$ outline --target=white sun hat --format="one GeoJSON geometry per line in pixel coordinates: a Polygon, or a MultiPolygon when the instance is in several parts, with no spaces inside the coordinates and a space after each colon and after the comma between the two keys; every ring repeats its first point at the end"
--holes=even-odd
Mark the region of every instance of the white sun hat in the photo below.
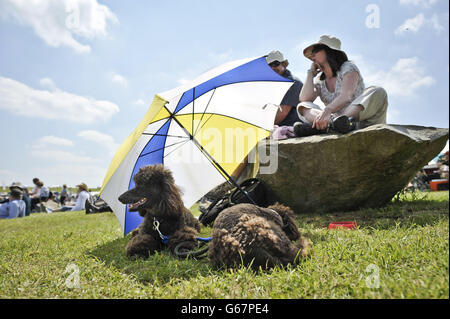
{"type": "Polygon", "coordinates": [[[341,50],[341,41],[336,37],[328,35],[322,35],[316,43],[310,45],[303,50],[303,55],[309,59],[312,59],[312,52],[315,46],[320,44],[325,45],[334,50],[345,52],[341,50]]]}

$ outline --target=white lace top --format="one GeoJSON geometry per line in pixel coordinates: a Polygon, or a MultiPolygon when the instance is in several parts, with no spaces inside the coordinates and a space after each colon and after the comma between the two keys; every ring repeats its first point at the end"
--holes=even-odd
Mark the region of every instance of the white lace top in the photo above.
{"type": "MultiPolygon", "coordinates": [[[[317,91],[319,96],[324,104],[327,105],[340,95],[342,82],[344,75],[350,72],[357,72],[359,76],[358,82],[354,93],[352,99],[352,101],[362,93],[365,87],[363,79],[357,67],[354,63],[350,61],[345,61],[342,65],[340,69],[337,73],[336,86],[334,92],[329,92],[327,88],[325,80],[321,81],[319,76],[314,79],[314,85],[317,91]]],[[[344,106],[344,107],[350,104],[351,102],[344,106]]]]}

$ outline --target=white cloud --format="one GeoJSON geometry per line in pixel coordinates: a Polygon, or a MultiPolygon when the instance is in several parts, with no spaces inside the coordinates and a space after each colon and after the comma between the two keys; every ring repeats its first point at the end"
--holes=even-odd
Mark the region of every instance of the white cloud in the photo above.
{"type": "Polygon", "coordinates": [[[126,87],[128,86],[128,82],[126,78],[120,74],[112,73],[110,77],[111,82],[118,84],[124,87],[126,87]]]}
{"type": "Polygon", "coordinates": [[[111,116],[119,111],[119,107],[115,104],[111,102],[102,100],[97,100],[91,97],[82,96],[59,90],[51,91],[34,89],[18,81],[0,76],[0,109],[5,109],[12,113],[23,116],[38,118],[67,120],[71,122],[87,124],[94,123],[98,121],[107,121],[111,116]]]}
{"type": "MultiPolygon", "coordinates": [[[[85,182],[88,186],[93,187],[100,186],[106,172],[108,166],[109,156],[99,157],[85,154],[80,147],[68,139],[49,135],[38,138],[31,146],[28,146],[28,154],[30,158],[35,164],[32,169],[33,176],[39,176],[45,181],[47,185],[59,185],[65,183],[72,186],[81,182],[85,182]],[[71,147],[76,146],[78,148],[64,149],[64,147],[71,147]]],[[[4,176],[8,178],[8,174],[1,172],[0,177],[4,176]]]]}
{"type": "Polygon", "coordinates": [[[439,20],[439,18],[437,14],[433,14],[429,22],[434,30],[438,33],[439,33],[445,29],[441,24],[439,20]]]}
{"type": "MultiPolygon", "coordinates": [[[[177,86],[183,86],[196,79],[200,75],[210,71],[218,66],[236,59],[234,56],[235,55],[232,49],[230,49],[224,52],[210,52],[206,54],[204,59],[195,62],[181,72],[178,73],[180,76],[175,75],[176,79],[177,86]]],[[[172,78],[174,76],[171,74],[160,72],[160,77],[168,78],[172,78]]]]}
{"type": "Polygon", "coordinates": [[[91,163],[87,162],[80,163],[70,162],[70,166],[64,162],[54,162],[50,165],[46,167],[37,167],[33,169],[33,175],[40,177],[44,180],[47,185],[59,185],[66,184],[70,187],[73,187],[77,184],[83,182],[87,184],[89,188],[93,188],[101,186],[103,180],[108,166],[102,163],[91,163]]]}
{"type": "Polygon", "coordinates": [[[32,148],[30,153],[33,157],[43,159],[48,161],[52,163],[57,162],[64,163],[68,165],[74,164],[93,164],[103,162],[100,159],[82,155],[67,151],[52,149],[46,149],[32,148]]]}
{"type": "Polygon", "coordinates": [[[396,123],[402,120],[402,113],[397,109],[395,109],[395,106],[392,106],[390,104],[387,110],[387,123],[396,123]]]}
{"type": "Polygon", "coordinates": [[[395,30],[395,34],[400,35],[404,33],[405,32],[410,31],[416,33],[420,30],[425,23],[425,18],[423,13],[420,13],[420,14],[413,18],[407,20],[395,30]]]}
{"type": "Polygon", "coordinates": [[[47,147],[52,145],[57,146],[73,146],[73,142],[70,140],[63,138],[58,137],[51,135],[49,136],[44,136],[38,139],[37,143],[33,145],[33,147],[38,148],[42,148],[47,147]]]}
{"type": "Polygon", "coordinates": [[[39,138],[31,145],[30,150],[30,155],[35,158],[42,159],[46,160],[48,163],[52,163],[59,162],[71,164],[75,163],[82,164],[87,164],[98,163],[99,159],[90,157],[85,155],[66,150],[62,150],[61,147],[71,147],[75,145],[72,141],[64,138],[51,135],[49,136],[43,136],[39,138]]]}
{"type": "Polygon", "coordinates": [[[76,40],[74,36],[79,38],[92,39],[106,36],[108,22],[117,23],[117,18],[111,10],[106,6],[98,3],[97,0],[36,0],[32,1],[22,0],[5,0],[0,3],[0,10],[4,18],[8,16],[13,18],[23,25],[29,26],[33,29],[37,36],[44,40],[46,44],[52,47],[58,47],[63,46],[72,48],[76,53],[88,53],[91,49],[89,45],[83,44],[76,40]]]}
{"type": "Polygon", "coordinates": [[[212,64],[213,65],[223,64],[224,63],[233,60],[234,53],[232,49],[230,49],[225,52],[210,52],[208,55],[208,57],[212,64]]]}
{"type": "Polygon", "coordinates": [[[12,171],[13,170],[0,169],[0,183],[2,191],[7,191],[7,187],[10,185],[15,181],[17,181],[18,174],[17,173],[12,171]]]}
{"type": "Polygon", "coordinates": [[[441,24],[438,15],[434,13],[428,20],[422,12],[415,17],[410,19],[404,20],[406,21],[393,32],[397,35],[402,35],[407,32],[411,32],[416,33],[425,26],[432,29],[438,33],[442,32],[445,28],[441,24]]]}
{"type": "Polygon", "coordinates": [[[400,4],[403,5],[411,5],[418,6],[429,7],[433,5],[439,1],[437,0],[400,0],[400,4]]]}
{"type": "Polygon", "coordinates": [[[105,148],[109,151],[111,155],[115,154],[119,146],[114,140],[115,139],[111,136],[94,130],[85,130],[78,133],[78,136],[83,138],[84,139],[89,141],[94,142],[105,148]]]}
{"type": "Polygon", "coordinates": [[[177,80],[177,84],[180,86],[188,84],[191,80],[192,82],[192,79],[188,79],[183,77],[177,80]]]}
{"type": "Polygon", "coordinates": [[[140,106],[147,106],[147,102],[146,102],[142,99],[138,99],[134,101],[133,100],[133,105],[140,106]]]}
{"type": "Polygon", "coordinates": [[[389,71],[375,69],[374,67],[365,63],[361,56],[355,56],[355,62],[359,67],[365,82],[366,86],[377,85],[385,88],[389,96],[411,97],[411,98],[417,95],[419,89],[432,86],[435,82],[434,78],[425,74],[425,68],[420,65],[420,60],[416,57],[399,59],[389,71]]]}
{"type": "Polygon", "coordinates": [[[53,80],[49,78],[41,78],[39,82],[41,86],[41,87],[49,89],[50,91],[54,91],[58,89],[57,88],[53,80]]]}

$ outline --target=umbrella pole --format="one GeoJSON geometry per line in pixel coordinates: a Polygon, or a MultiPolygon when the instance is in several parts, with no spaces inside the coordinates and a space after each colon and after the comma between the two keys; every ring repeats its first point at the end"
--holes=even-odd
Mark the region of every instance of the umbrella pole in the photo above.
{"type": "Polygon", "coordinates": [[[242,189],[234,179],[234,178],[229,175],[221,166],[221,165],[217,163],[207,151],[193,138],[193,141],[208,158],[209,160],[213,162],[215,166],[219,168],[222,173],[227,177],[229,181],[247,197],[252,204],[257,205],[256,203],[246,191],[242,189]]]}
{"type": "Polygon", "coordinates": [[[171,118],[175,121],[176,121],[179,126],[188,134],[190,138],[194,143],[207,157],[221,172],[221,173],[227,177],[229,181],[247,197],[252,204],[257,205],[255,201],[251,198],[249,194],[241,188],[238,184],[221,166],[203,147],[189,132],[172,114],[171,118]]]}

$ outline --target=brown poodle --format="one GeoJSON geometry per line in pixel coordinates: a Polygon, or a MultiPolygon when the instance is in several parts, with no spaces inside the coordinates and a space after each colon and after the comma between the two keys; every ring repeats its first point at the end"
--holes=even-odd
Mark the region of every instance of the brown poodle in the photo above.
{"type": "Polygon", "coordinates": [[[276,265],[285,266],[290,263],[296,263],[311,252],[312,244],[309,240],[301,236],[295,223],[294,214],[290,208],[277,203],[267,208],[263,208],[250,204],[240,204],[227,208],[220,213],[216,219],[213,226],[212,240],[208,254],[210,259],[214,266],[236,267],[242,264],[246,266],[250,265],[254,269],[267,269],[276,265]],[[295,240],[299,241],[295,244],[291,243],[295,240]]]}
{"type": "Polygon", "coordinates": [[[173,252],[175,247],[181,242],[192,242],[192,248],[197,245],[197,236],[200,229],[200,224],[182,202],[180,190],[176,186],[171,172],[163,167],[163,165],[151,165],[142,167],[134,177],[135,187],[122,194],[118,199],[124,204],[129,204],[129,211],[137,211],[145,218],[138,228],[132,232],[132,237],[126,248],[126,254],[130,257],[147,257],[155,252],[167,247],[173,252]],[[160,234],[168,237],[168,243],[163,243],[160,234]],[[159,233],[155,226],[155,222],[159,224],[159,233]]]}

